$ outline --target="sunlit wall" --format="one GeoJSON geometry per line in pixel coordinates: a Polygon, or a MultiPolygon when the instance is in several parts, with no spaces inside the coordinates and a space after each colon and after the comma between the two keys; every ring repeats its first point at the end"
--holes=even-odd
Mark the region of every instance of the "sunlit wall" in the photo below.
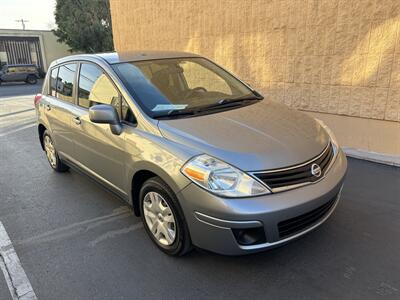
{"type": "Polygon", "coordinates": [[[400,121],[400,0],[283,0],[279,1],[255,0],[111,0],[112,17],[115,46],[119,51],[139,49],[180,50],[195,52],[215,60],[273,99],[304,110],[393,121],[400,121]]]}

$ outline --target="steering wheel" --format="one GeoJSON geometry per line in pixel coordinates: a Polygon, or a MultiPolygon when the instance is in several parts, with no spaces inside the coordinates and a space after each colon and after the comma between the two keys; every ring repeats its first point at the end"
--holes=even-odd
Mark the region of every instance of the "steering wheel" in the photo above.
{"type": "Polygon", "coordinates": [[[203,87],[196,87],[188,91],[186,95],[185,94],[185,99],[190,98],[194,93],[199,92],[208,92],[206,91],[208,90],[203,87]]]}

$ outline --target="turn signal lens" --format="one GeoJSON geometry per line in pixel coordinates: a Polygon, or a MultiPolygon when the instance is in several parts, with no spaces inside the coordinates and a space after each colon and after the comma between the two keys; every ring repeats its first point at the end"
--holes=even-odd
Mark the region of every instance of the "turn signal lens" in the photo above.
{"type": "Polygon", "coordinates": [[[243,197],[261,195],[270,193],[270,191],[261,183],[247,174],[232,166],[208,155],[202,154],[204,155],[197,156],[188,161],[182,168],[182,173],[195,183],[213,193],[227,197],[243,197]]]}

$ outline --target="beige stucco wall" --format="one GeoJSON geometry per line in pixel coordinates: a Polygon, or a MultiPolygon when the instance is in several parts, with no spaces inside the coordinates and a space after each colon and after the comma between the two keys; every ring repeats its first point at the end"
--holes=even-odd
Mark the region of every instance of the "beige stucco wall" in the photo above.
{"type": "Polygon", "coordinates": [[[71,52],[69,52],[69,47],[65,43],[61,43],[57,41],[57,37],[50,31],[42,31],[43,45],[45,55],[47,64],[47,68],[49,66],[51,62],[62,57],[66,56],[71,55],[71,52]]]}
{"type": "MultiPolygon", "coordinates": [[[[266,96],[298,109],[375,120],[379,120],[379,128],[396,128],[400,118],[400,0],[234,0],[135,0],[110,0],[115,48],[120,51],[139,49],[180,50],[193,52],[205,55],[231,70],[266,96]]],[[[399,147],[389,147],[400,140],[400,131],[394,130],[390,136],[382,142],[388,147],[375,147],[373,143],[360,143],[344,137],[351,147],[400,155],[399,147]]],[[[376,126],[372,120],[362,133],[365,137],[360,140],[372,139],[368,126],[376,126]]]]}
{"type": "Polygon", "coordinates": [[[26,30],[0,29],[0,36],[16,36],[25,37],[23,36],[32,37],[39,37],[42,54],[44,67],[44,71],[47,71],[48,66],[50,65],[52,61],[65,56],[70,55],[69,48],[66,44],[57,42],[57,38],[51,31],[41,30],[26,30]]]}

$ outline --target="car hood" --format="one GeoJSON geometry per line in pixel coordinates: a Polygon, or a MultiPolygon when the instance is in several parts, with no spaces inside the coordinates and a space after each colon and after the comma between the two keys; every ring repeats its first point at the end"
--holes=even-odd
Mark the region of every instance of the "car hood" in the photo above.
{"type": "Polygon", "coordinates": [[[229,163],[245,171],[254,171],[280,168],[295,165],[307,161],[321,153],[329,141],[329,137],[324,129],[312,118],[305,114],[289,108],[284,105],[266,100],[240,108],[212,114],[194,117],[169,120],[160,120],[159,128],[163,136],[168,139],[196,149],[201,153],[205,153],[229,163]]]}

